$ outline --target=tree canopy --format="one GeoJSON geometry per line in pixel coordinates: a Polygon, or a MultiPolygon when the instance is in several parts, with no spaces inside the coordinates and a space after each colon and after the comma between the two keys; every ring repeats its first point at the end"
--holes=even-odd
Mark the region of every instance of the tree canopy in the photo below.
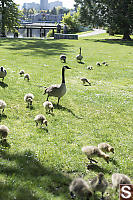
{"type": "Polygon", "coordinates": [[[15,4],[13,0],[0,0],[0,13],[2,14],[2,18],[1,33],[4,38],[6,30],[9,31],[15,31],[16,28],[14,27],[19,26],[19,19],[21,15],[17,4],[15,4]]]}
{"type": "Polygon", "coordinates": [[[75,0],[76,4],[76,6],[80,6],[80,19],[83,24],[88,25],[90,24],[94,26],[105,26],[109,28],[109,30],[111,30],[115,32],[116,30],[123,34],[123,39],[131,39],[130,36],[131,32],[132,34],[133,26],[133,0],[87,0],[75,0]]]}

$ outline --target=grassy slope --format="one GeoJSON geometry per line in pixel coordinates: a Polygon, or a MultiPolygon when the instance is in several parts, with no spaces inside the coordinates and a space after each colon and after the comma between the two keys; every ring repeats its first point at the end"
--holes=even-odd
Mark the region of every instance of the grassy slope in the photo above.
{"type": "MultiPolygon", "coordinates": [[[[114,172],[124,173],[132,177],[133,172],[132,157],[132,105],[132,83],[133,53],[132,49],[133,43],[115,40],[111,40],[106,34],[80,39],[78,41],[70,40],[54,40],[22,39],[0,39],[0,65],[4,65],[8,72],[4,85],[1,84],[0,91],[0,99],[6,100],[7,106],[4,116],[0,116],[0,124],[6,124],[10,130],[8,138],[8,148],[1,146],[1,150],[0,167],[1,171],[0,176],[0,200],[9,200],[16,199],[21,200],[25,199],[30,200],[65,200],[70,199],[68,188],[69,183],[73,177],[84,176],[85,180],[93,178],[100,171],[104,172],[107,179],[111,184],[111,174],[114,172]],[[46,115],[42,104],[46,100],[46,96],[43,96],[44,89],[35,85],[48,86],[52,84],[61,82],[61,67],[63,66],[59,59],[59,55],[63,53],[67,55],[67,63],[72,69],[66,71],[67,94],[61,99],[59,108],[56,107],[57,98],[52,97],[48,99],[55,103],[54,115],[46,115]],[[98,166],[88,171],[86,167],[88,161],[85,155],[82,154],[81,149],[82,145],[96,145],[101,142],[109,142],[115,149],[115,155],[110,154],[111,158],[111,162],[107,164],[101,159],[96,159],[99,161],[98,166]],[[35,128],[34,116],[40,113],[45,114],[48,121],[48,130],[44,128],[35,128]],[[34,94],[35,98],[33,104],[33,109],[27,109],[23,99],[25,94],[30,92],[34,94]],[[80,64],[76,62],[75,57],[79,52],[79,46],[81,46],[85,64],[80,64]],[[24,69],[31,76],[31,80],[28,82],[18,75],[20,69],[24,69]],[[81,76],[90,79],[92,86],[83,86],[80,80],[81,76]],[[107,61],[109,66],[96,66],[97,61],[107,61]],[[89,71],[86,69],[88,65],[93,65],[93,70],[89,71]]],[[[118,194],[113,194],[109,186],[110,199],[118,200],[118,194]]]]}

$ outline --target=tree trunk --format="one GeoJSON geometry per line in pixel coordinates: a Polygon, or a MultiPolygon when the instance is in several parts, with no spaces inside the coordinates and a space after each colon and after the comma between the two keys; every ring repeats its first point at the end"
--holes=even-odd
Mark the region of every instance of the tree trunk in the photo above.
{"type": "Polygon", "coordinates": [[[4,24],[5,18],[4,20],[5,15],[4,2],[2,0],[2,21],[1,34],[2,37],[6,37],[5,30],[5,22],[4,24]]]}
{"type": "Polygon", "coordinates": [[[123,38],[121,39],[126,40],[131,40],[130,34],[126,32],[123,34],[123,38]]]}

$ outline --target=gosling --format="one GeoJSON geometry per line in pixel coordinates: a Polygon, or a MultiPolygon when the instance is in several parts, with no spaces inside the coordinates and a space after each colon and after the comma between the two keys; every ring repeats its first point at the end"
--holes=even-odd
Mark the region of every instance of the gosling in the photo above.
{"type": "Polygon", "coordinates": [[[78,196],[80,198],[84,199],[89,200],[92,195],[92,192],[89,187],[86,181],[81,178],[78,178],[74,179],[71,183],[69,187],[69,191],[70,191],[71,198],[75,198],[73,197],[78,196]]]}
{"type": "Polygon", "coordinates": [[[89,70],[92,70],[93,68],[93,66],[87,66],[88,71],[89,70]]]}
{"type": "Polygon", "coordinates": [[[98,175],[99,176],[94,177],[90,183],[91,188],[94,193],[97,191],[101,192],[102,194],[102,198],[101,199],[103,200],[105,198],[103,196],[108,186],[108,183],[104,177],[104,174],[100,172],[98,175]]]}
{"type": "Polygon", "coordinates": [[[0,100],[0,109],[2,110],[1,115],[3,113],[6,106],[6,103],[2,100],[0,100]]]}
{"type": "Polygon", "coordinates": [[[34,100],[34,95],[30,93],[26,94],[24,97],[24,101],[28,103],[28,107],[27,105],[28,109],[31,105],[32,107],[33,98],[34,100]]]}
{"type": "Polygon", "coordinates": [[[26,78],[29,82],[30,78],[30,75],[29,74],[25,74],[24,77],[24,81],[26,78]]]}
{"type": "Polygon", "coordinates": [[[92,162],[99,163],[91,158],[95,157],[100,157],[104,159],[108,164],[109,162],[109,155],[107,155],[98,148],[99,147],[93,146],[86,146],[82,147],[82,152],[86,154],[87,158],[89,159],[91,164],[94,163],[92,162]]]}
{"type": "Polygon", "coordinates": [[[53,104],[51,102],[47,101],[46,100],[43,104],[44,107],[46,111],[46,113],[48,113],[52,112],[53,114],[53,104]]]}
{"type": "Polygon", "coordinates": [[[83,85],[86,83],[88,83],[90,86],[91,84],[87,78],[82,78],[80,79],[83,83],[83,85]]]}
{"type": "Polygon", "coordinates": [[[101,65],[98,61],[96,64],[97,66],[101,66],[101,65]]]}
{"type": "Polygon", "coordinates": [[[104,152],[107,153],[105,152],[110,152],[114,153],[114,148],[110,145],[106,143],[100,143],[99,145],[98,143],[98,148],[104,152]]]}
{"type": "Polygon", "coordinates": [[[19,75],[20,73],[20,77],[21,76],[25,74],[24,70],[20,70],[19,75]]]}
{"type": "Polygon", "coordinates": [[[0,136],[3,141],[6,141],[7,136],[9,131],[8,127],[4,125],[0,125],[0,136]]]}
{"type": "Polygon", "coordinates": [[[127,175],[118,173],[114,173],[113,175],[112,173],[112,185],[114,189],[115,187],[116,191],[117,191],[119,187],[120,184],[131,184],[131,180],[130,179],[127,175]]]}
{"type": "Polygon", "coordinates": [[[1,77],[3,82],[4,80],[4,79],[7,74],[7,73],[6,69],[2,66],[0,68],[0,79],[1,77]]]}
{"type": "Polygon", "coordinates": [[[34,119],[36,123],[36,126],[38,126],[39,122],[42,126],[44,123],[47,127],[47,121],[44,115],[40,114],[38,115],[34,118],[34,119]]]}
{"type": "Polygon", "coordinates": [[[66,55],[60,55],[60,60],[64,62],[65,64],[66,62],[66,55]]]}

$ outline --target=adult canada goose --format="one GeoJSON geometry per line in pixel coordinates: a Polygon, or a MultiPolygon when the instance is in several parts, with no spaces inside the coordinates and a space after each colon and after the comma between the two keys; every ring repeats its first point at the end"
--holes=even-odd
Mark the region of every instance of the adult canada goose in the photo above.
{"type": "Polygon", "coordinates": [[[7,73],[6,69],[2,66],[0,68],[0,79],[1,77],[3,82],[4,78],[7,74],[7,73]]]}
{"type": "Polygon", "coordinates": [[[48,94],[47,98],[47,102],[49,97],[50,96],[58,97],[58,103],[59,105],[59,101],[61,97],[65,95],[66,91],[65,78],[65,70],[67,69],[71,69],[71,68],[67,66],[63,66],[62,69],[62,83],[59,85],[53,85],[45,89],[44,95],[45,94],[47,93],[48,94]]]}
{"type": "Polygon", "coordinates": [[[81,54],[81,46],[80,48],[80,52],[76,57],[77,61],[80,61],[80,63],[83,58],[83,56],[81,54]]]}

